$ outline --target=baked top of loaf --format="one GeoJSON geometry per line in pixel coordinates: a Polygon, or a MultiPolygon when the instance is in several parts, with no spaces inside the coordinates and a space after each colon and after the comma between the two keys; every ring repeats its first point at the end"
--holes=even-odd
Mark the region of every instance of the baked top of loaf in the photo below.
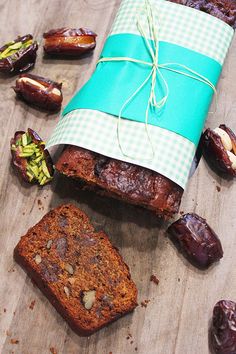
{"type": "Polygon", "coordinates": [[[207,13],[213,16],[218,18],[228,24],[235,29],[236,27],[236,0],[168,0],[170,1],[188,6],[199,10],[207,13]]]}
{"type": "Polygon", "coordinates": [[[15,249],[14,254],[16,260],[26,271],[48,298],[61,315],[66,319],[71,327],[80,335],[88,335],[134,309],[137,305],[137,289],[131,278],[128,266],[124,262],[117,250],[112,245],[104,232],[95,232],[86,214],[73,205],[67,204],[54,209],[44,216],[41,221],[29,230],[26,235],[22,237],[15,249]]]}
{"type": "Polygon", "coordinates": [[[183,193],[183,189],[173,182],[160,174],[140,166],[105,157],[99,154],[74,146],[67,146],[61,155],[56,165],[56,169],[61,173],[69,177],[80,179],[91,186],[103,189],[102,193],[115,198],[121,199],[129,203],[141,206],[151,210],[163,217],[170,217],[178,211],[181,198],[183,193]]]}

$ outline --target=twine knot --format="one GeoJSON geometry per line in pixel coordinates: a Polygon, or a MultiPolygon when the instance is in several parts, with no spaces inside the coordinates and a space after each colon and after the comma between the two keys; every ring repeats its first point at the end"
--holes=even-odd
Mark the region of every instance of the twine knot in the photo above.
{"type": "Polygon", "coordinates": [[[149,66],[151,70],[148,76],[129,98],[126,99],[120,110],[117,123],[117,137],[120,150],[125,157],[135,160],[145,161],[149,161],[153,159],[155,155],[155,151],[152,140],[149,133],[148,126],[148,120],[150,108],[151,107],[158,109],[163,108],[167,102],[169,94],[169,86],[160,69],[164,69],[194,79],[207,85],[212,89],[215,94],[217,94],[214,84],[207,78],[188,67],[182,64],[173,62],[161,64],[159,64],[159,34],[160,26],[157,17],[153,15],[153,9],[150,0],[144,0],[145,2],[144,6],[137,12],[136,19],[136,24],[139,31],[145,42],[146,47],[151,57],[152,61],[150,62],[128,57],[105,57],[98,60],[97,65],[103,62],[128,61],[142,65],[149,66]],[[141,157],[134,157],[126,154],[122,147],[120,136],[120,131],[122,116],[122,114],[125,109],[133,99],[151,79],[151,84],[150,95],[147,104],[145,116],[145,128],[147,137],[152,151],[152,155],[151,159],[144,159],[141,157]],[[162,97],[158,102],[156,91],[157,79],[164,92],[162,97]],[[144,28],[147,21],[149,32],[147,33],[144,28]],[[150,40],[151,40],[153,45],[152,46],[150,40]]]}

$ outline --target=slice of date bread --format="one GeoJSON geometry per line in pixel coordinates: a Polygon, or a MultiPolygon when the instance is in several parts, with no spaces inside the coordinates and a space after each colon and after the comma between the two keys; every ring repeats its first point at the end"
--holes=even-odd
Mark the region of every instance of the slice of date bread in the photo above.
{"type": "Polygon", "coordinates": [[[43,217],[41,221],[29,230],[26,235],[22,237],[14,251],[15,260],[22,266],[57,310],[68,323],[74,331],[81,335],[89,335],[111,322],[131,311],[137,306],[137,289],[131,278],[128,266],[124,262],[116,248],[112,246],[105,232],[95,232],[86,214],[73,205],[67,203],[51,211],[43,217]]]}
{"type": "Polygon", "coordinates": [[[178,212],[183,192],[182,188],[167,178],[160,174],[143,167],[113,159],[104,156],[76,146],[67,146],[59,158],[56,164],[56,169],[61,173],[67,176],[81,181],[101,194],[125,201],[125,202],[143,207],[153,211],[159,216],[166,218],[170,218],[174,214],[178,212]]]}

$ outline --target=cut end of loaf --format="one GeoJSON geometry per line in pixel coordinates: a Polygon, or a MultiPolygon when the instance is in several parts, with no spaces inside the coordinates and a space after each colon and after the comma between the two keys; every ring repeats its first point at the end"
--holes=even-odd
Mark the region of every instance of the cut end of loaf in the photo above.
{"type": "Polygon", "coordinates": [[[139,166],[113,159],[105,157],[96,153],[81,148],[76,146],[67,146],[60,156],[55,168],[61,173],[68,177],[84,182],[85,184],[99,193],[117,199],[122,200],[128,203],[140,206],[150,210],[159,216],[166,219],[171,218],[174,214],[178,212],[183,192],[182,188],[161,174],[139,166]]]}

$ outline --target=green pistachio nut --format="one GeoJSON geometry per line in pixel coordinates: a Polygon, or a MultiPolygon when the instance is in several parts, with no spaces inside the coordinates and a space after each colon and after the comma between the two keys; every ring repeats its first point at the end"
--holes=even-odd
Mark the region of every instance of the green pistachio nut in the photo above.
{"type": "Polygon", "coordinates": [[[38,163],[44,158],[43,153],[41,153],[41,155],[35,159],[35,162],[38,163]]]}
{"type": "Polygon", "coordinates": [[[25,48],[26,48],[33,44],[33,40],[31,39],[27,41],[22,44],[22,47],[25,48]]]}
{"type": "Polygon", "coordinates": [[[31,173],[27,171],[26,173],[29,178],[30,182],[34,179],[34,177],[31,173]]]}
{"type": "Polygon", "coordinates": [[[19,157],[26,158],[27,157],[31,157],[32,156],[34,152],[24,152],[26,153],[23,152],[19,154],[19,157]]]}
{"type": "Polygon", "coordinates": [[[44,175],[43,171],[41,171],[38,177],[38,181],[41,182],[44,176],[44,175]]]}
{"type": "Polygon", "coordinates": [[[24,146],[28,145],[28,142],[27,135],[28,134],[24,133],[21,138],[22,145],[24,146]]]}
{"type": "Polygon", "coordinates": [[[35,164],[35,166],[29,166],[31,165],[28,166],[31,171],[31,173],[32,171],[34,175],[37,179],[38,178],[39,172],[38,168],[35,164]]]}
{"type": "Polygon", "coordinates": [[[42,170],[47,178],[51,178],[49,171],[47,167],[46,162],[44,159],[42,162],[42,170]]]}
{"type": "Polygon", "coordinates": [[[42,145],[45,145],[45,142],[38,142],[38,144],[34,143],[31,137],[28,133],[23,133],[21,138],[17,140],[15,144],[12,144],[11,149],[19,152],[19,157],[26,158],[27,162],[26,173],[29,178],[30,182],[34,180],[38,182],[42,186],[50,181],[52,178],[48,169],[47,164],[45,158],[44,152],[42,149],[42,145]],[[39,144],[41,147],[40,149],[39,144]]]}
{"type": "Polygon", "coordinates": [[[0,59],[4,59],[16,53],[21,49],[23,49],[27,48],[33,44],[33,40],[31,39],[25,42],[20,42],[22,41],[16,42],[11,42],[7,44],[7,48],[1,53],[0,54],[0,59]]]}
{"type": "Polygon", "coordinates": [[[45,184],[47,182],[47,178],[48,177],[44,176],[41,181],[40,184],[41,186],[45,184]]]}
{"type": "Polygon", "coordinates": [[[10,50],[16,50],[21,48],[23,44],[21,41],[20,42],[16,42],[16,43],[10,45],[8,48],[10,48],[10,50]]]}

